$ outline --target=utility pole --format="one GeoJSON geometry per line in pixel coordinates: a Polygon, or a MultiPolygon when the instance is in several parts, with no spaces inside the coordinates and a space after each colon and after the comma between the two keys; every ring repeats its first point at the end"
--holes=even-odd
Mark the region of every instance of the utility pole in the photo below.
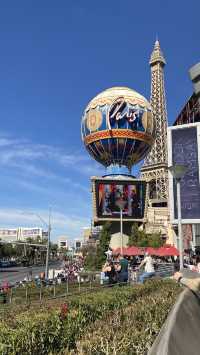
{"type": "Polygon", "coordinates": [[[49,261],[50,247],[50,243],[51,227],[51,206],[49,209],[49,216],[48,231],[47,249],[46,258],[45,276],[46,279],[50,278],[49,277],[49,261]]]}
{"type": "Polygon", "coordinates": [[[37,216],[40,220],[48,229],[48,235],[47,244],[45,246],[47,249],[46,256],[45,271],[45,275],[46,279],[48,279],[49,273],[49,260],[50,248],[50,244],[51,228],[51,205],[49,208],[49,219],[48,224],[39,214],[35,213],[29,213],[29,214],[37,216]]]}

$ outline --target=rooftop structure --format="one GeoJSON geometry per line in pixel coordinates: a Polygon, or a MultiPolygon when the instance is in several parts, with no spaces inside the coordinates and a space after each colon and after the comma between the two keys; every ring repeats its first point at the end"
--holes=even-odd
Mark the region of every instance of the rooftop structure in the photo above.
{"type": "Polygon", "coordinates": [[[188,100],[177,117],[173,125],[175,126],[177,125],[193,123],[200,122],[200,63],[197,63],[197,64],[190,68],[189,73],[190,78],[193,84],[194,92],[190,98],[188,100]]]}
{"type": "Polygon", "coordinates": [[[83,240],[78,238],[75,238],[74,241],[74,247],[76,251],[78,251],[82,248],[83,240]]]}
{"type": "Polygon", "coordinates": [[[194,91],[198,99],[199,104],[200,106],[200,62],[198,63],[192,67],[190,68],[189,73],[191,79],[193,83],[194,91]]]}
{"type": "Polygon", "coordinates": [[[198,96],[194,93],[193,93],[184,106],[181,111],[178,115],[173,125],[175,126],[178,125],[193,123],[200,122],[200,103],[198,100],[198,96]]]}
{"type": "Polygon", "coordinates": [[[59,249],[63,248],[64,249],[68,249],[68,239],[70,239],[66,236],[60,236],[58,239],[58,247],[59,249]]]}

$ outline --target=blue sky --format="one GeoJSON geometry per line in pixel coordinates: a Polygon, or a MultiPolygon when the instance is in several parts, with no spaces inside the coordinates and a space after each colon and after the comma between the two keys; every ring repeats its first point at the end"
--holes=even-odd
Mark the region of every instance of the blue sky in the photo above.
{"type": "Polygon", "coordinates": [[[8,0],[0,3],[0,169],[1,173],[0,194],[0,227],[31,226],[41,225],[37,217],[29,213],[38,213],[46,220],[48,216],[48,206],[52,205],[52,234],[54,239],[62,233],[72,238],[80,236],[82,227],[89,225],[92,212],[91,208],[90,175],[102,175],[105,169],[90,159],[82,144],[80,133],[80,122],[82,113],[89,100],[98,93],[106,88],[118,85],[131,87],[149,99],[150,93],[150,72],[148,62],[157,34],[166,59],[165,78],[169,124],[173,122],[185,102],[192,92],[192,86],[188,76],[188,69],[199,60],[199,20],[200,4],[198,0],[190,1],[151,1],[136,2],[132,0],[104,0],[100,1],[88,0],[33,0],[8,0]]]}

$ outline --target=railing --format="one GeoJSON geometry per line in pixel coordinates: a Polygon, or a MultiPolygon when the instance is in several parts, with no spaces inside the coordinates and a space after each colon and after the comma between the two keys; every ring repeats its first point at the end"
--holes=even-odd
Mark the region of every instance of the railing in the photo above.
{"type": "MultiPolygon", "coordinates": [[[[85,273],[79,276],[77,281],[71,283],[68,279],[60,284],[45,285],[41,282],[40,286],[32,282],[26,283],[22,286],[18,287],[13,287],[7,290],[6,292],[0,293],[0,307],[6,304],[27,305],[34,303],[39,303],[41,304],[47,300],[71,296],[83,293],[85,293],[101,289],[107,287],[115,286],[119,284],[101,284],[100,277],[100,273],[96,274],[96,279],[93,272],[89,274],[85,273]],[[87,277],[87,281],[83,279],[87,277]]],[[[172,276],[174,272],[174,264],[159,264],[156,272],[155,276],[165,277],[172,276]]],[[[129,283],[137,283],[140,275],[143,271],[138,272],[131,271],[129,274],[129,283]]]]}
{"type": "MultiPolygon", "coordinates": [[[[0,304],[0,319],[6,317],[7,313],[12,311],[14,307],[24,307],[28,307],[37,305],[38,306],[43,306],[48,305],[48,303],[54,300],[65,299],[69,300],[69,299],[79,295],[97,292],[104,289],[112,287],[118,287],[124,285],[128,285],[129,282],[110,284],[106,284],[102,285],[99,283],[94,284],[92,282],[88,284],[78,284],[76,288],[69,287],[67,290],[67,282],[66,285],[66,292],[62,292],[55,287],[52,294],[48,294],[48,295],[44,292],[46,288],[40,287],[35,294],[38,297],[33,298],[28,288],[24,288],[20,298],[18,294],[18,302],[16,296],[12,291],[6,294],[7,302],[3,304],[0,304]]],[[[55,285],[58,286],[60,285],[55,285]]]]}
{"type": "Polygon", "coordinates": [[[81,290],[81,282],[74,283],[70,283],[67,281],[60,284],[48,285],[46,286],[42,284],[38,286],[32,283],[28,283],[23,286],[17,287],[18,288],[13,287],[1,293],[0,296],[1,303],[29,304],[36,301],[42,303],[43,300],[48,299],[60,297],[68,295],[69,293],[73,293],[81,290]]]}

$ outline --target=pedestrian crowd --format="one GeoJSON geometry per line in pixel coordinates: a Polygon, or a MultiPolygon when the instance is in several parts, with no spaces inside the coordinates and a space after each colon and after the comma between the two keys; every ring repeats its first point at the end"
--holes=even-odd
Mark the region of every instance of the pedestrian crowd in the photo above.
{"type": "Polygon", "coordinates": [[[184,256],[184,267],[187,268],[188,268],[193,271],[198,272],[200,273],[200,256],[198,255],[191,255],[187,254],[185,255],[184,256]]]}
{"type": "MultiPolygon", "coordinates": [[[[108,284],[112,284],[125,282],[129,279],[139,283],[144,283],[148,279],[154,277],[159,266],[165,264],[174,264],[174,271],[178,271],[180,266],[179,256],[151,256],[147,251],[144,256],[134,256],[128,257],[117,254],[118,255],[113,254],[110,248],[106,253],[107,258],[106,262],[103,266],[101,274],[101,283],[108,282],[108,284]]],[[[185,253],[184,258],[184,267],[189,269],[195,272],[200,272],[200,256],[192,254],[185,253]]]]}
{"type": "Polygon", "coordinates": [[[73,259],[68,258],[64,258],[62,268],[57,275],[57,278],[60,278],[65,281],[65,280],[72,281],[72,282],[77,280],[79,273],[83,270],[84,264],[84,259],[80,256],[73,259]]]}

